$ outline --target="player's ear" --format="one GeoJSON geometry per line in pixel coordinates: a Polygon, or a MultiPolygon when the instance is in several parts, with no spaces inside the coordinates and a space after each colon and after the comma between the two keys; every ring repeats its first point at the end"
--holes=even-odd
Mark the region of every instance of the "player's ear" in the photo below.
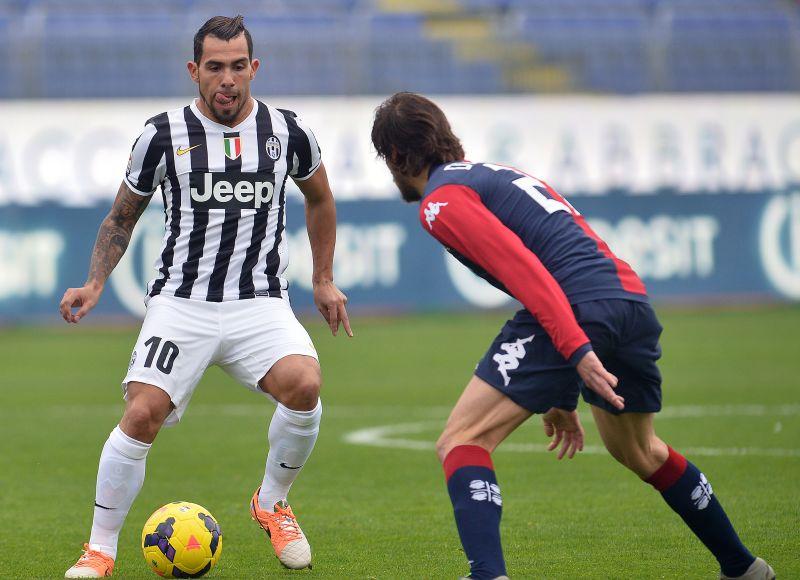
{"type": "Polygon", "coordinates": [[[399,152],[396,148],[392,146],[390,150],[390,154],[387,160],[392,166],[396,168],[400,166],[400,157],[401,157],[399,152]]]}
{"type": "Polygon", "coordinates": [[[251,81],[255,76],[258,69],[260,65],[260,63],[259,59],[252,59],[250,64],[251,66],[251,70],[250,77],[251,81]]]}
{"type": "Polygon", "coordinates": [[[187,68],[191,78],[194,82],[199,83],[199,68],[198,64],[193,61],[187,61],[187,68]]]}

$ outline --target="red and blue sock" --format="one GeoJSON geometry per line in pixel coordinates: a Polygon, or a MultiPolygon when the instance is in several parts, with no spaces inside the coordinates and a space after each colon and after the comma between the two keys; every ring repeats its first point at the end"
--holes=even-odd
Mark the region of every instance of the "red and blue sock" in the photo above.
{"type": "Polygon", "coordinates": [[[449,493],[461,542],[470,564],[470,578],[483,579],[491,579],[507,574],[503,557],[499,529],[502,511],[502,500],[489,453],[481,447],[472,445],[462,445],[454,448],[448,453],[443,464],[449,493]]]}
{"type": "Polygon", "coordinates": [[[669,447],[669,454],[665,463],[652,475],[646,481],[656,488],[670,507],[680,516],[693,532],[713,554],[719,562],[723,575],[734,577],[742,575],[754,561],[754,557],[741,542],[706,478],[695,466],[679,453],[669,447]]]}

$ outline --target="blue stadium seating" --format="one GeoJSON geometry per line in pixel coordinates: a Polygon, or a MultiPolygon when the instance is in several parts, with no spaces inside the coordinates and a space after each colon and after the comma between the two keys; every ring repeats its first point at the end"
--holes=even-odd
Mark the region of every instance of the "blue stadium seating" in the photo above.
{"type": "Polygon", "coordinates": [[[383,94],[402,89],[439,93],[499,93],[532,90],[530,86],[515,84],[497,55],[478,61],[460,58],[456,40],[431,35],[426,23],[469,18],[483,18],[491,32],[490,42],[530,46],[532,65],[563,69],[574,90],[631,94],[652,91],[800,91],[800,3],[789,0],[457,0],[460,9],[447,13],[385,12],[377,0],[173,0],[0,0],[0,98],[185,96],[195,90],[182,71],[191,54],[192,34],[207,18],[219,12],[245,14],[265,70],[256,79],[255,90],[263,94],[383,94]]]}

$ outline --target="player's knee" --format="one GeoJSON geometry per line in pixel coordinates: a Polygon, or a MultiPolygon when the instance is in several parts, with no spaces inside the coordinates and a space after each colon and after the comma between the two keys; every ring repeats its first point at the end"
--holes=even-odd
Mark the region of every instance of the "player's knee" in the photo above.
{"type": "Polygon", "coordinates": [[[132,438],[145,443],[151,443],[155,438],[165,418],[163,411],[144,404],[133,404],[127,406],[120,425],[124,433],[132,438]]]}
{"type": "Polygon", "coordinates": [[[438,458],[441,463],[443,463],[452,446],[450,438],[447,433],[443,433],[437,441],[435,446],[438,458]]]}
{"type": "Polygon", "coordinates": [[[609,452],[615,460],[627,468],[635,472],[636,472],[642,462],[639,449],[633,448],[629,448],[607,447],[609,452]]]}
{"type": "Polygon", "coordinates": [[[443,463],[448,454],[456,447],[464,445],[472,445],[484,448],[491,454],[498,444],[486,438],[476,438],[465,433],[451,432],[444,431],[440,436],[435,445],[436,450],[439,461],[443,463]]]}
{"type": "Polygon", "coordinates": [[[312,410],[317,406],[321,385],[321,378],[318,372],[311,370],[300,372],[284,391],[282,403],[290,409],[301,411],[307,411],[312,410]]]}
{"type": "Polygon", "coordinates": [[[666,446],[657,438],[651,441],[639,442],[630,442],[630,444],[623,446],[615,446],[607,445],[608,451],[617,461],[642,478],[647,478],[653,473],[663,464],[666,459],[666,446]]]}

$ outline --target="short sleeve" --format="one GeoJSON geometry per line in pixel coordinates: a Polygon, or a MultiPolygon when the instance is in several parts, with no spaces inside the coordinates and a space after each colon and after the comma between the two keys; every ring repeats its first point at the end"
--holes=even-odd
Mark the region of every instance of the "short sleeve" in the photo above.
{"type": "Polygon", "coordinates": [[[299,181],[306,180],[314,174],[321,164],[321,150],[313,133],[301,119],[295,116],[289,115],[287,121],[289,132],[289,148],[293,158],[288,160],[290,168],[290,176],[299,181]]]}
{"type": "Polygon", "coordinates": [[[125,176],[125,182],[133,192],[145,196],[152,195],[158,186],[166,176],[166,159],[165,152],[158,138],[158,131],[153,123],[148,122],[140,135],[133,144],[125,176]]]}

